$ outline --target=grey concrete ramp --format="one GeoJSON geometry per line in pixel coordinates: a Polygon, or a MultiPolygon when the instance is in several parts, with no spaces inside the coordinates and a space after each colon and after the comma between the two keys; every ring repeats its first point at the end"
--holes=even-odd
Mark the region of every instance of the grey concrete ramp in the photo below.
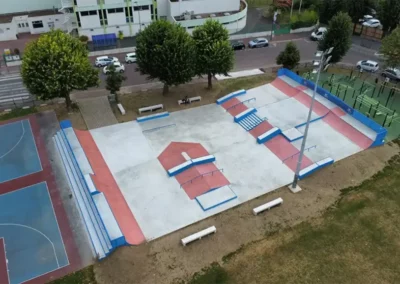
{"type": "Polygon", "coordinates": [[[77,101],[81,112],[86,124],[89,129],[93,129],[113,125],[119,123],[114,115],[109,103],[108,99],[105,95],[104,97],[100,97],[83,99],[77,101]]]}

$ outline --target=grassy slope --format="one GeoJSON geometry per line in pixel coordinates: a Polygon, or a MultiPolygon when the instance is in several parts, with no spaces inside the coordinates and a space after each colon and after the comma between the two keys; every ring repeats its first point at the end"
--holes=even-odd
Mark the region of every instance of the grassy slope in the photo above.
{"type": "Polygon", "coordinates": [[[294,283],[298,284],[305,283],[400,283],[400,221],[398,217],[400,213],[400,156],[396,156],[384,170],[357,187],[344,190],[342,199],[321,218],[282,232],[245,248],[228,260],[222,267],[215,265],[194,276],[188,283],[193,284],[231,284],[294,283]]]}

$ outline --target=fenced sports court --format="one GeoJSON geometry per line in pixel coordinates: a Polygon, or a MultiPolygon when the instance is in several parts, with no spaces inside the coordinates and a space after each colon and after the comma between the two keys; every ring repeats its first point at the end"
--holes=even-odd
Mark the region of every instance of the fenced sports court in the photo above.
{"type": "MultiPolygon", "coordinates": [[[[320,86],[327,90],[334,95],[345,101],[346,103],[372,119],[384,127],[388,130],[387,142],[400,137],[400,85],[398,82],[388,81],[379,74],[373,74],[366,72],[361,72],[356,69],[352,69],[338,68],[334,67],[321,74],[320,82],[320,86]]],[[[309,72],[307,72],[302,75],[310,80],[315,81],[315,75],[309,72]]]]}

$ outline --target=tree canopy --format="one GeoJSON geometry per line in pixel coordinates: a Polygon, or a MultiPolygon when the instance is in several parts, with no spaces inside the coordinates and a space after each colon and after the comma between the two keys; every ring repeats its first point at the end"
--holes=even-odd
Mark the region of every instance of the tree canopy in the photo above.
{"type": "Polygon", "coordinates": [[[339,62],[351,47],[352,25],[351,19],[347,13],[340,12],[333,17],[329,23],[328,29],[323,38],[318,44],[318,50],[325,51],[331,47],[335,47],[331,55],[332,57],[330,61],[331,63],[335,63],[339,62]]]}
{"type": "Polygon", "coordinates": [[[364,15],[369,13],[369,8],[375,8],[375,1],[373,0],[324,0],[321,7],[320,12],[320,22],[324,23],[328,23],[331,18],[339,12],[347,12],[351,18],[354,23],[358,23],[359,19],[362,19],[364,15]]]}
{"type": "Polygon", "coordinates": [[[196,28],[193,32],[193,37],[195,45],[195,51],[196,55],[195,68],[197,75],[208,74],[208,87],[212,89],[212,76],[219,74],[226,74],[233,68],[234,62],[234,52],[229,41],[229,34],[225,27],[217,21],[213,20],[208,20],[203,25],[196,28]]]}
{"type": "Polygon", "coordinates": [[[159,79],[164,85],[164,95],[168,92],[169,86],[183,84],[190,81],[195,74],[194,69],[194,45],[192,37],[187,33],[185,29],[178,25],[163,20],[159,20],[153,22],[149,25],[138,35],[137,40],[136,52],[138,68],[141,74],[147,75],[150,80],[159,79]]]}
{"type": "Polygon", "coordinates": [[[393,30],[391,34],[383,39],[380,51],[384,56],[385,62],[386,65],[390,67],[399,67],[400,65],[400,28],[395,28],[397,29],[393,30]]]}
{"type": "Polygon", "coordinates": [[[108,71],[106,81],[106,89],[110,91],[111,94],[115,94],[115,96],[118,101],[117,93],[120,89],[123,82],[124,80],[125,82],[126,78],[122,73],[116,71],[116,69],[114,65],[112,64],[108,66],[108,71]]]}
{"type": "Polygon", "coordinates": [[[400,21],[400,1],[398,0],[380,0],[379,2],[378,11],[378,15],[382,25],[384,31],[390,31],[396,28],[400,21]]]}
{"type": "Polygon", "coordinates": [[[300,52],[295,43],[293,42],[288,42],[285,48],[278,56],[275,62],[279,65],[283,65],[284,68],[291,69],[295,68],[299,63],[300,61],[300,52]]]}
{"type": "Polygon", "coordinates": [[[74,38],[60,30],[53,30],[48,33],[42,35],[36,40],[28,44],[25,49],[21,72],[23,81],[30,93],[34,95],[41,100],[48,100],[59,97],[65,98],[68,110],[71,106],[70,93],[74,90],[85,90],[89,88],[98,85],[99,80],[98,75],[98,70],[93,67],[88,58],[88,52],[85,45],[80,42],[79,39],[74,38]]]}

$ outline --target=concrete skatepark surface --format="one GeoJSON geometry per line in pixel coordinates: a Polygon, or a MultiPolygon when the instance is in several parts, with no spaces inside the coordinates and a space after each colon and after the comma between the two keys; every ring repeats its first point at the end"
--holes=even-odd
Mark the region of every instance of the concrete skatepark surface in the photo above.
{"type": "MultiPolygon", "coordinates": [[[[90,130],[91,135],[116,183],[120,192],[138,224],[137,230],[141,231],[147,241],[160,237],[215,214],[286,185],[292,181],[302,138],[290,143],[282,134],[262,144],[257,144],[256,137],[274,127],[304,134],[305,126],[300,126],[306,122],[312,91],[285,76],[281,76],[272,83],[249,90],[243,95],[233,99],[222,105],[213,104],[171,113],[168,117],[153,120],[140,123],[133,121],[90,130]],[[182,186],[184,179],[168,175],[167,170],[189,159],[197,158],[203,155],[212,155],[216,157],[212,166],[228,181],[228,188],[224,184],[219,188],[208,188],[219,192],[202,192],[191,195],[182,186]],[[233,117],[247,108],[255,108],[259,117],[264,121],[249,132],[233,121],[233,117]],[[189,148],[182,152],[181,160],[168,166],[157,158],[174,143],[187,144],[189,148]],[[206,151],[201,154],[195,154],[190,145],[200,145],[206,151]]],[[[376,137],[376,133],[344,112],[334,111],[337,106],[322,97],[318,97],[316,108],[311,118],[316,120],[311,123],[307,145],[310,149],[305,154],[302,169],[323,159],[332,158],[337,161],[368,148],[376,137]]],[[[208,171],[198,167],[199,179],[214,178],[202,175],[208,171]]]]}

